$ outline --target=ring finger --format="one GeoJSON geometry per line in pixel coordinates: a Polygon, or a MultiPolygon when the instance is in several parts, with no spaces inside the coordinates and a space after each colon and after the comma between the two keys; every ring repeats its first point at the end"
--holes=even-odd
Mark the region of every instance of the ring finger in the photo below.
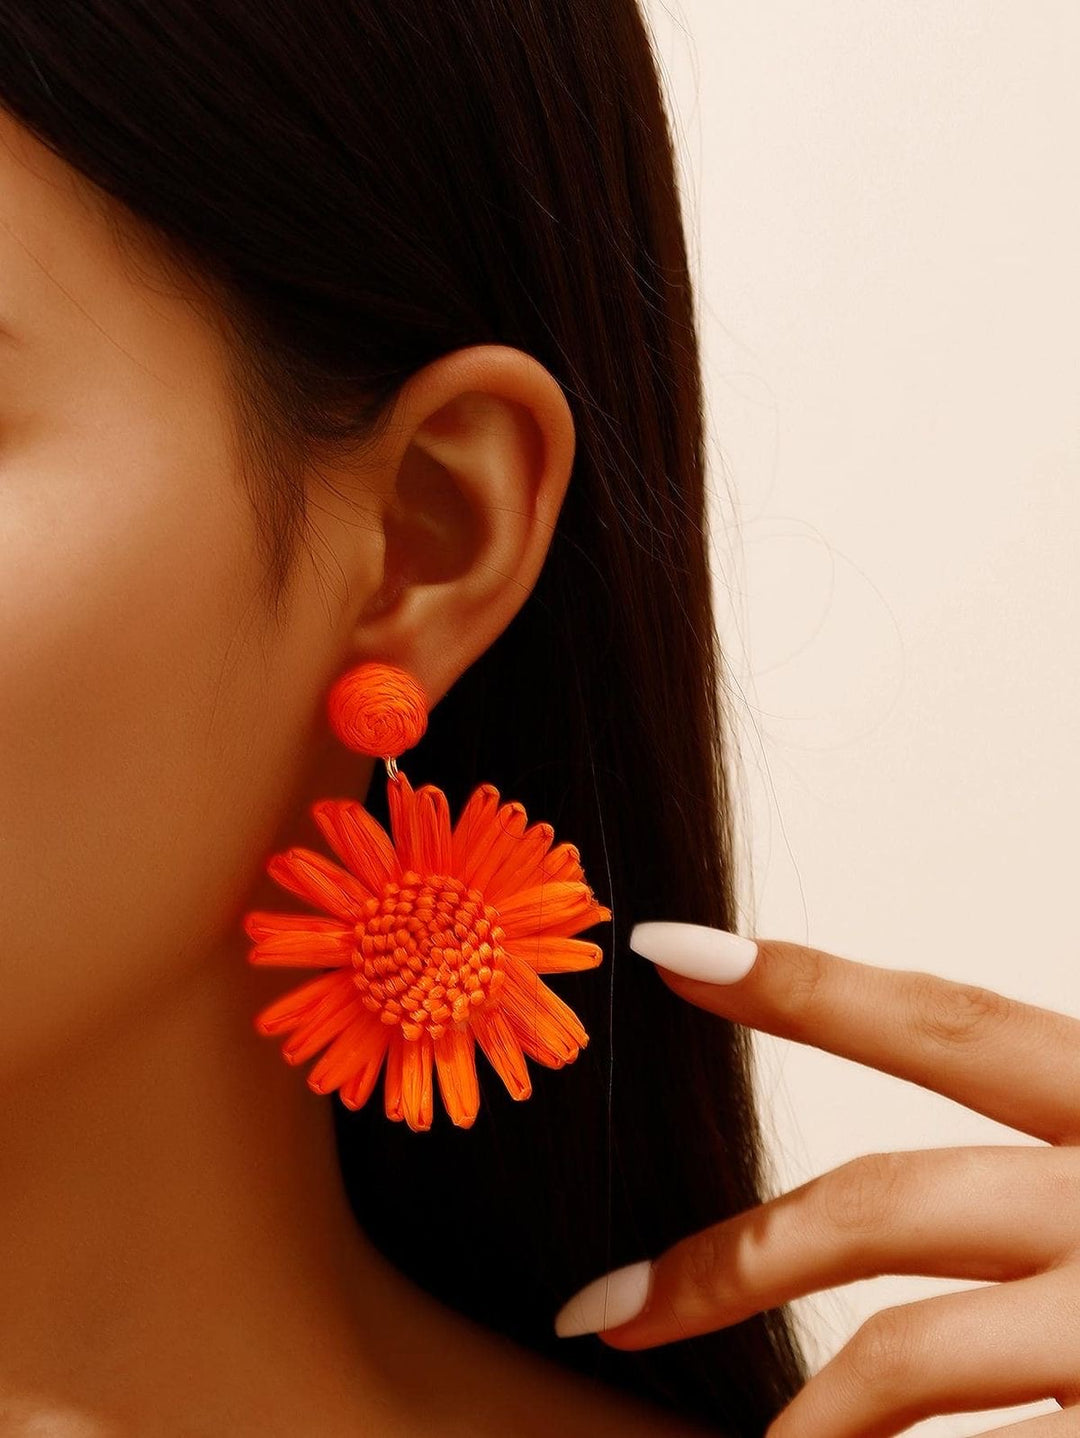
{"type": "Polygon", "coordinates": [[[1080,1244],[1080,1154],[1076,1148],[963,1146],[948,1148],[863,1155],[780,1196],[680,1240],[653,1260],[647,1305],[637,1317],[600,1333],[603,1341],[618,1349],[639,1349],[715,1330],[809,1293],[889,1272],[995,1281],[1027,1276],[1075,1254],[1080,1244]]]}
{"type": "Polygon", "coordinates": [[[1080,1327],[1075,1313],[1077,1282],[1075,1268],[1065,1267],[1010,1283],[939,1296],[882,1310],[872,1315],[847,1344],[811,1379],[767,1430],[766,1438],[890,1438],[929,1416],[994,1409],[1052,1398],[1076,1383],[1080,1327]]]}

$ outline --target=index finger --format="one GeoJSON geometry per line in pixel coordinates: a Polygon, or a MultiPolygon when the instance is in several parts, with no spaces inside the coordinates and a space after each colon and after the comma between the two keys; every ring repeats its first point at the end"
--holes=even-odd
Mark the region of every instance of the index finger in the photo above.
{"type": "Polygon", "coordinates": [[[665,966],[665,951],[673,963],[695,947],[697,973],[723,932],[706,926],[650,922],[635,925],[630,946],[657,965],[665,982],[682,998],[736,1022],[846,1057],[933,1090],[999,1122],[1055,1145],[1080,1144],[1080,1019],[1007,997],[982,986],[950,980],[926,971],[895,970],[856,961],[784,940],[758,940],[758,956],[747,974],[732,984],[687,977],[665,966]]]}

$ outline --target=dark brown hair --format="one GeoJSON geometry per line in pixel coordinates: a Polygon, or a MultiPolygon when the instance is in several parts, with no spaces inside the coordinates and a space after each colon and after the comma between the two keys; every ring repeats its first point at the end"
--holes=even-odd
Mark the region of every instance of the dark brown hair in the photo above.
{"type": "MultiPolygon", "coordinates": [[[[576,466],[545,568],[517,618],[433,710],[428,734],[409,755],[410,780],[440,784],[455,813],[476,784],[488,780],[579,847],[585,872],[614,921],[591,934],[606,950],[601,970],[557,976],[551,984],[581,1016],[592,1042],[560,1073],[532,1066],[534,1097],[517,1105],[481,1063],[482,1110],[472,1130],[455,1129],[443,1112],[422,1136],[382,1115],[381,1090],[356,1114],[333,1099],[343,1177],[358,1221],[396,1265],[443,1301],[563,1364],[739,1435],[760,1435],[809,1377],[785,1307],[716,1332],[637,1352],[614,1351],[595,1338],[556,1339],[552,1315],[582,1283],[762,1201],[765,1159],[753,1096],[750,1033],[680,1000],[626,943],[636,921],[661,917],[731,927],[736,889],[722,667],[711,604],[699,348],[670,133],[650,37],[635,0],[56,0],[0,0],[0,104],[210,287],[235,345],[237,392],[247,478],[273,612],[285,613],[293,559],[310,534],[301,474],[314,455],[363,450],[406,379],[440,354],[485,341],[517,346],[540,360],[564,387],[577,427],[576,466]]],[[[367,807],[387,822],[379,772],[367,807]]]]}

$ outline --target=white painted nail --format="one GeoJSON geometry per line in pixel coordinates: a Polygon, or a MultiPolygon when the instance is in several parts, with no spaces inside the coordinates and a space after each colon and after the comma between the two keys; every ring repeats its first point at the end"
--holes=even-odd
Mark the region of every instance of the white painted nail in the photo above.
{"type": "Polygon", "coordinates": [[[590,1282],[566,1303],[554,1319],[556,1336],[574,1336],[612,1328],[633,1318],[645,1307],[652,1271],[651,1260],[642,1260],[612,1271],[590,1282]]]}
{"type": "Polygon", "coordinates": [[[754,940],[712,927],[679,922],[651,921],[636,924],[629,937],[630,948],[647,959],[688,978],[719,984],[733,983],[743,978],[750,971],[757,957],[758,945],[754,940]]]}

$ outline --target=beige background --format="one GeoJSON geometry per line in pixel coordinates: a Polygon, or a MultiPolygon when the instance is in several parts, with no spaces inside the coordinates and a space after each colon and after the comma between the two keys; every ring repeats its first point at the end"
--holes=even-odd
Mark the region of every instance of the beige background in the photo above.
{"type": "MultiPolygon", "coordinates": [[[[718,615],[732,667],[749,863],[742,928],[890,967],[926,969],[1080,1017],[1078,910],[1080,527],[1080,6],[1073,0],[906,0],[902,5],[870,0],[646,0],[677,117],[691,243],[699,288],[710,414],[718,615]]],[[[757,1034],[761,1097],[780,1191],[872,1150],[1037,1141],[916,1086],[819,1050],[757,1034]]],[[[982,1285],[948,1278],[880,1276],[795,1302],[818,1368],[875,1309],[982,1285]]],[[[906,1431],[921,1435],[972,1435],[1058,1408],[1050,1401],[930,1419],[906,1431]]]]}

